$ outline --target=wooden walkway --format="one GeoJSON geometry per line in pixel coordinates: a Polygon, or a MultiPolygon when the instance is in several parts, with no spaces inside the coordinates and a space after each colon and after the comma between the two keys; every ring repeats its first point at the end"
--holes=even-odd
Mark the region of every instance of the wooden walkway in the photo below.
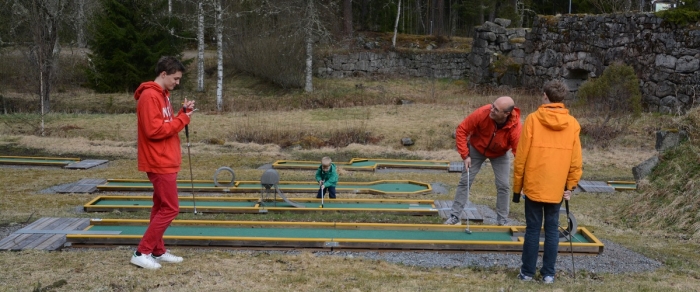
{"type": "Polygon", "coordinates": [[[5,238],[0,240],[0,251],[13,251],[33,249],[42,250],[55,250],[63,246],[66,241],[66,234],[81,233],[90,223],[90,219],[86,218],[65,218],[43,217],[27,226],[14,232],[5,238]]]}
{"type": "Polygon", "coordinates": [[[92,179],[86,178],[88,179],[82,179],[77,182],[58,186],[54,188],[57,193],[92,193],[97,191],[97,186],[105,183],[108,181],[105,179],[92,179]]]}
{"type": "MultiPolygon", "coordinates": [[[[467,220],[468,219],[473,222],[483,222],[483,217],[481,213],[477,210],[476,206],[469,201],[462,211],[459,217],[463,220],[467,220]]],[[[434,200],[434,204],[438,210],[438,215],[445,219],[446,219],[450,216],[450,212],[452,207],[453,201],[434,200]]]]}
{"type": "Polygon", "coordinates": [[[105,164],[109,161],[107,160],[83,160],[78,162],[69,164],[65,166],[64,167],[64,168],[69,169],[87,169],[98,166],[104,164],[105,164]]]}
{"type": "Polygon", "coordinates": [[[579,188],[584,192],[606,193],[611,192],[615,192],[615,189],[606,182],[602,181],[592,181],[580,180],[578,184],[579,188]]]}

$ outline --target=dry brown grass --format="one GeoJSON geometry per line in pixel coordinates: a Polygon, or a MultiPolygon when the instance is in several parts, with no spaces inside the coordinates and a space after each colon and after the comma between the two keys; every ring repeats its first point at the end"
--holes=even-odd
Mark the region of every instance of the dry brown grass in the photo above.
{"type": "MultiPolygon", "coordinates": [[[[318,80],[318,94],[344,103],[344,95],[356,92],[358,84],[372,95],[416,101],[411,105],[381,104],[335,108],[286,108],[274,111],[258,108],[249,111],[237,110],[219,114],[203,109],[193,118],[190,135],[194,179],[211,179],[217,167],[228,166],[234,169],[237,180],[258,180],[262,173],[258,166],[280,159],[316,159],[329,154],[337,161],[350,157],[401,157],[458,161],[460,156],[453,149],[452,129],[476,107],[489,103],[499,95],[512,94],[525,115],[537,107],[536,98],[517,92],[489,92],[485,95],[472,94],[465,83],[441,80],[389,80],[351,79],[347,80],[318,80]],[[335,131],[362,128],[384,138],[373,145],[350,144],[346,147],[310,149],[283,148],[275,144],[242,143],[235,140],[236,127],[245,127],[252,131],[309,132],[323,138],[335,131]],[[398,141],[405,136],[413,137],[417,145],[403,148],[398,141]]],[[[222,291],[309,291],[345,290],[350,291],[418,291],[427,289],[439,291],[540,291],[543,287],[538,284],[524,284],[514,280],[517,271],[504,268],[421,268],[355,258],[317,256],[310,252],[287,254],[263,252],[237,252],[176,247],[172,251],[185,256],[187,263],[180,265],[170,265],[152,273],[128,265],[128,257],[133,247],[57,252],[0,252],[2,291],[28,290],[66,281],[57,291],[186,291],[199,290],[222,291]]],[[[133,114],[95,115],[61,113],[51,115],[46,124],[53,130],[47,138],[24,134],[14,118],[0,115],[0,148],[27,155],[76,156],[83,158],[108,157],[109,167],[77,171],[52,168],[22,168],[0,167],[0,225],[16,224],[46,216],[121,218],[146,218],[147,213],[83,213],[75,211],[95,194],[47,194],[39,191],[52,186],[74,182],[83,178],[146,178],[136,170],[135,121],[133,114]]],[[[698,291],[697,240],[680,239],[673,231],[656,229],[638,230],[620,217],[619,211],[641,195],[635,192],[618,192],[613,194],[578,193],[570,203],[580,225],[594,231],[597,236],[620,243],[629,248],[666,263],[666,267],[654,272],[618,275],[591,274],[574,282],[561,276],[552,290],[635,291],[698,291]]],[[[672,124],[666,118],[648,114],[634,124],[608,148],[584,148],[584,179],[630,179],[632,167],[654,154],[654,130],[672,124]]],[[[225,215],[207,214],[196,218],[191,214],[180,214],[181,219],[325,221],[440,223],[440,218],[368,214],[333,214],[311,215],[272,214],[264,215],[225,215]]],[[[369,181],[385,179],[407,179],[445,185],[450,193],[410,196],[423,199],[452,199],[460,175],[451,173],[380,173],[346,172],[340,178],[346,181],[369,181]]],[[[477,177],[472,192],[471,201],[495,208],[495,192],[492,169],[486,165],[477,177]]],[[[237,88],[231,90],[229,104],[246,103],[255,90],[237,88]]],[[[314,172],[286,170],[279,172],[283,180],[310,180],[314,172]]],[[[524,222],[522,204],[511,204],[511,217],[524,222]]],[[[309,98],[294,92],[276,92],[267,97],[290,96],[288,100],[309,98]]],[[[131,96],[115,95],[117,102],[133,105],[131,96]]],[[[367,198],[376,196],[361,194],[338,194],[346,198],[367,198]]],[[[186,160],[178,177],[189,179],[186,160]]],[[[75,104],[92,97],[75,96],[75,104]]],[[[228,196],[259,196],[255,194],[224,194],[228,196]]],[[[302,197],[308,194],[292,194],[292,197],[302,197]]]]}

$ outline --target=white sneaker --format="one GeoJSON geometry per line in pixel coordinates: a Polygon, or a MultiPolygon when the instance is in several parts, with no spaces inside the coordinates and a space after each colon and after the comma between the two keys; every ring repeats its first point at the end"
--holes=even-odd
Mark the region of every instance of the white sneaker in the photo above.
{"type": "Polygon", "coordinates": [[[183,257],[176,256],[166,251],[166,253],[160,256],[156,257],[157,256],[152,256],[154,260],[158,263],[179,263],[183,261],[183,257]]]}
{"type": "Polygon", "coordinates": [[[161,268],[161,265],[158,263],[156,261],[150,254],[142,254],[139,256],[136,255],[134,252],[130,260],[130,263],[143,268],[153,270],[161,268]]]}
{"type": "Polygon", "coordinates": [[[543,282],[546,284],[553,284],[554,282],[554,277],[552,276],[546,276],[543,278],[543,282]]]}

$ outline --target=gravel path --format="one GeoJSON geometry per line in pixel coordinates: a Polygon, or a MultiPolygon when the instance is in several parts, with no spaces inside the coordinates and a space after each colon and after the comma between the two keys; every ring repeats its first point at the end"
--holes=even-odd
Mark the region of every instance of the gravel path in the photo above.
{"type": "MultiPolygon", "coordinates": [[[[458,253],[418,252],[365,252],[336,251],[332,252],[314,252],[320,256],[334,256],[348,258],[362,258],[385,261],[409,266],[449,268],[456,267],[503,267],[517,269],[520,265],[520,254],[490,253],[472,253],[468,252],[458,253]]],[[[574,255],[575,267],[577,271],[585,270],[591,273],[630,273],[652,271],[662,266],[660,262],[648,258],[613,242],[601,239],[605,246],[604,252],[598,255],[574,255]]],[[[559,271],[571,272],[571,256],[567,254],[559,254],[556,266],[559,271]]],[[[232,250],[229,252],[246,254],[267,253],[299,254],[303,251],[297,250],[283,251],[232,250]]],[[[0,238],[3,238],[26,225],[24,224],[14,224],[10,226],[0,226],[0,238]]],[[[89,248],[82,248],[68,251],[80,252],[89,248]]],[[[211,250],[201,250],[207,252],[211,250]]]]}
{"type": "MultiPolygon", "coordinates": [[[[357,257],[403,264],[409,266],[450,268],[451,267],[503,267],[517,269],[521,264],[521,254],[487,253],[468,253],[408,252],[319,252],[317,253],[351,258],[357,257]]],[[[574,255],[574,263],[577,271],[585,270],[591,273],[630,273],[652,271],[659,268],[662,264],[607,240],[602,240],[605,246],[604,252],[598,255],[574,255]]],[[[558,270],[570,273],[572,267],[570,254],[558,254],[556,266],[558,270]]],[[[541,266],[541,256],[538,262],[541,266]]]]}

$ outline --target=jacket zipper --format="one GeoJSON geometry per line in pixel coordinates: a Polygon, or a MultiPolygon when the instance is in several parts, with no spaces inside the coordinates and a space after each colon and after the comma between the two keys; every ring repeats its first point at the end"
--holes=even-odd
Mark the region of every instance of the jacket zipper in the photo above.
{"type": "Polygon", "coordinates": [[[493,139],[496,135],[496,133],[498,130],[497,125],[496,128],[492,134],[491,138],[490,138],[489,142],[485,148],[484,152],[484,156],[486,156],[486,154],[489,149],[491,142],[492,144],[493,139]]]}

